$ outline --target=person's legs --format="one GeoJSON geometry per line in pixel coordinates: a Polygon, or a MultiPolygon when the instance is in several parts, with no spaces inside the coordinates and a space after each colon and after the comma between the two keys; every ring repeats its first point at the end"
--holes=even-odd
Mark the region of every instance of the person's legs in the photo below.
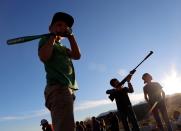
{"type": "Polygon", "coordinates": [[[129,127],[127,117],[128,119],[127,114],[128,113],[121,111],[119,111],[121,118],[122,123],[125,131],[130,131],[130,128],[129,127]]]}
{"type": "Polygon", "coordinates": [[[46,106],[50,109],[51,113],[53,128],[54,126],[54,131],[74,131],[74,123],[73,106],[73,98],[71,93],[68,87],[63,87],[59,85],[53,85],[55,86],[47,87],[46,86],[45,94],[46,102],[46,106]]]}
{"type": "Polygon", "coordinates": [[[132,106],[131,108],[131,104],[128,109],[128,117],[133,127],[133,131],[140,131],[138,123],[134,112],[132,106]]]}
{"type": "Polygon", "coordinates": [[[159,115],[158,108],[157,106],[153,109],[152,114],[153,112],[153,116],[157,124],[158,128],[162,131],[164,131],[164,127],[163,127],[161,119],[159,115]]]}
{"type": "Polygon", "coordinates": [[[171,123],[170,123],[167,111],[166,106],[164,102],[161,102],[159,105],[159,109],[162,115],[164,121],[167,127],[168,131],[172,131],[173,130],[172,127],[171,123]]]}

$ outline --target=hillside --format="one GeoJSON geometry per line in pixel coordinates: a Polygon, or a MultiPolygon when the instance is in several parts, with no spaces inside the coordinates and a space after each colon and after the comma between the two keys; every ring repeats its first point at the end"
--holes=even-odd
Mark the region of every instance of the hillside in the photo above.
{"type": "MultiPolygon", "coordinates": [[[[166,103],[168,111],[169,117],[172,118],[173,113],[175,110],[179,110],[181,113],[181,93],[177,93],[175,94],[166,96],[166,103]]],[[[138,121],[142,121],[143,120],[148,118],[146,117],[149,110],[149,106],[148,105],[146,102],[141,102],[141,103],[134,105],[133,108],[137,117],[138,121]]],[[[117,112],[115,109],[114,111],[113,110],[106,112],[102,113],[99,115],[97,116],[102,118],[106,117],[107,114],[112,111],[117,113],[117,112]]]]}

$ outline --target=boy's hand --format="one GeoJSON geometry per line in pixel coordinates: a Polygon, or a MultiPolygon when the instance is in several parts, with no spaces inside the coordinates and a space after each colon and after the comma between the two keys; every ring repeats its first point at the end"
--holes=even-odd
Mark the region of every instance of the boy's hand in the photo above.
{"type": "Polygon", "coordinates": [[[50,31],[50,32],[58,36],[64,37],[68,37],[72,35],[72,29],[71,28],[67,26],[63,26],[59,28],[55,27],[57,26],[53,26],[49,29],[50,31]]]}
{"type": "Polygon", "coordinates": [[[130,74],[133,75],[136,71],[134,68],[131,72],[130,70],[130,74]]]}
{"type": "Polygon", "coordinates": [[[72,29],[68,27],[62,32],[56,32],[55,34],[60,36],[63,37],[67,37],[67,38],[71,36],[72,36],[72,29]]]}
{"type": "Polygon", "coordinates": [[[128,75],[127,80],[126,78],[127,82],[131,82],[130,81],[132,77],[132,75],[128,75]]]}
{"type": "Polygon", "coordinates": [[[68,27],[67,27],[64,33],[64,37],[68,37],[72,35],[72,29],[68,27]]]}

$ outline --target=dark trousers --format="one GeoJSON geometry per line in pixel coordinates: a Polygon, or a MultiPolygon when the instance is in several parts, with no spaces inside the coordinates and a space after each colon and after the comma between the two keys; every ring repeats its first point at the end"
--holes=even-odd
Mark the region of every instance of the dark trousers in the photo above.
{"type": "Polygon", "coordinates": [[[119,111],[121,118],[123,126],[125,130],[126,131],[130,131],[130,129],[128,119],[132,125],[132,130],[135,131],[140,131],[139,126],[137,122],[137,120],[135,114],[131,105],[126,108],[128,109],[122,110],[123,109],[119,110],[119,111]]]}
{"type": "Polygon", "coordinates": [[[172,127],[171,123],[170,123],[167,111],[165,104],[165,103],[166,102],[163,101],[159,102],[155,108],[154,108],[152,112],[155,120],[159,129],[162,131],[164,131],[164,129],[161,119],[159,115],[159,111],[160,112],[165,123],[167,127],[168,131],[172,131],[173,130],[172,127]]]}

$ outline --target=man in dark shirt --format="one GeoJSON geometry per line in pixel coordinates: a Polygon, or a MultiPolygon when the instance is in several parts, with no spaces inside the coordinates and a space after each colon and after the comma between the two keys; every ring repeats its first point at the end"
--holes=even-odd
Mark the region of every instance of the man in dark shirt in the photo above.
{"type": "Polygon", "coordinates": [[[138,131],[140,130],[138,125],[136,117],[134,112],[130,101],[128,95],[128,93],[132,93],[134,92],[131,82],[130,84],[131,76],[133,75],[129,75],[127,78],[128,87],[123,87],[123,85],[121,85],[119,81],[116,79],[115,78],[110,81],[110,85],[115,89],[107,90],[106,93],[109,94],[110,94],[109,97],[112,101],[115,99],[118,111],[119,111],[122,121],[123,126],[126,131],[130,131],[129,125],[128,123],[128,119],[129,119],[133,127],[133,131],[138,131]]]}

